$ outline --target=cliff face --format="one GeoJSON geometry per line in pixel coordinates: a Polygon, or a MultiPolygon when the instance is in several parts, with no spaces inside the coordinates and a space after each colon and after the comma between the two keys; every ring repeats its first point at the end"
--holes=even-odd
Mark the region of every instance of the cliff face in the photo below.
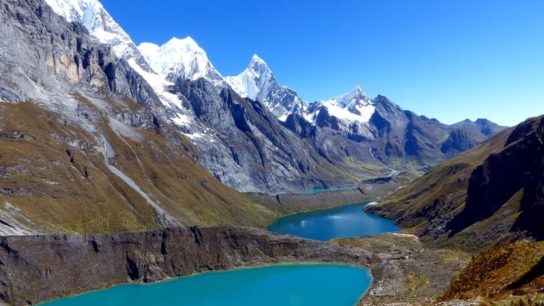
{"type": "Polygon", "coordinates": [[[370,262],[370,255],[365,251],[346,248],[331,244],[273,235],[253,229],[225,227],[199,228],[198,227],[165,229],[161,231],[134,233],[124,233],[100,236],[44,236],[4,237],[0,239],[0,299],[7,304],[16,305],[35,304],[49,299],[128,282],[150,282],[199,272],[244,266],[270,263],[310,261],[339,262],[366,264],[370,262]]]}
{"type": "Polygon", "coordinates": [[[544,238],[544,225],[541,221],[544,211],[544,117],[529,120],[516,127],[508,137],[504,150],[487,158],[484,163],[474,170],[471,175],[468,186],[465,209],[448,226],[452,231],[452,235],[477,222],[490,217],[500,210],[503,205],[510,202],[516,202],[519,206],[519,215],[511,229],[515,231],[526,232],[531,236],[540,240],[544,238]]]}
{"type": "Polygon", "coordinates": [[[117,59],[111,48],[97,43],[82,25],[75,23],[68,23],[61,17],[55,14],[43,0],[1,0],[0,21],[3,25],[0,31],[0,63],[0,100],[15,102],[33,100],[60,111],[71,109],[75,106],[67,93],[72,92],[75,85],[83,90],[88,90],[92,88],[121,94],[149,107],[160,113],[157,96],[146,82],[130,68],[127,62],[117,59]]]}
{"type": "Polygon", "coordinates": [[[219,89],[204,79],[193,81],[178,79],[173,92],[184,97],[184,105],[193,113],[195,118],[202,126],[201,131],[214,131],[213,136],[191,139],[201,152],[196,159],[222,182],[244,192],[270,192],[275,193],[296,192],[317,187],[351,184],[364,176],[364,169],[349,169],[341,163],[333,163],[322,156],[303,139],[282,125],[266,107],[260,102],[242,98],[229,88],[219,89]]]}
{"type": "Polygon", "coordinates": [[[513,129],[502,132],[474,149],[459,155],[434,167],[432,171],[388,197],[382,206],[368,208],[374,212],[395,219],[399,224],[426,239],[453,242],[475,250],[522,236],[543,239],[544,229],[540,220],[544,210],[544,186],[543,182],[544,164],[544,116],[529,119],[513,129]]]}

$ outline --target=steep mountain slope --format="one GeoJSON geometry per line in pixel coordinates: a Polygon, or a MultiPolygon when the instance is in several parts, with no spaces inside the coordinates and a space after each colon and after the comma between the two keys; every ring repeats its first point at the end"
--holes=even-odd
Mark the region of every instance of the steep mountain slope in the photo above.
{"type": "MultiPolygon", "coordinates": [[[[150,44],[142,44],[137,52],[150,63],[150,69],[138,63],[135,57],[123,57],[133,69],[147,81],[162,103],[164,116],[172,122],[178,130],[189,138],[200,150],[193,156],[216,177],[223,182],[241,191],[294,192],[309,188],[357,182],[364,171],[356,167],[344,168],[340,165],[333,165],[297,136],[281,125],[268,109],[255,101],[242,99],[231,91],[222,80],[220,74],[214,69],[203,50],[190,38],[181,40],[175,39],[160,47],[150,44]]],[[[75,9],[90,0],[77,0],[75,9]]],[[[66,15],[66,10],[59,10],[58,13],[66,15]]],[[[117,48],[116,41],[112,41],[113,49],[117,48]]],[[[72,15],[68,14],[65,18],[72,19],[72,15]]]]}
{"type": "Polygon", "coordinates": [[[458,244],[470,249],[478,249],[501,242],[520,237],[529,237],[541,240],[544,229],[540,220],[544,203],[543,167],[544,163],[544,116],[529,119],[515,128],[500,133],[474,149],[459,155],[438,165],[430,172],[387,198],[383,205],[370,208],[373,212],[395,219],[398,223],[424,238],[458,244]]]}
{"type": "Polygon", "coordinates": [[[213,131],[214,138],[210,139],[206,136],[192,139],[202,152],[195,158],[223,182],[240,190],[249,191],[295,192],[315,187],[338,184],[350,184],[363,175],[364,170],[355,167],[351,169],[339,164],[332,163],[321,156],[301,138],[284,127],[262,103],[253,100],[241,98],[229,88],[224,88],[220,91],[210,83],[203,79],[196,81],[189,81],[179,78],[173,91],[187,99],[185,103],[192,111],[196,119],[209,131],[213,131]]]}
{"type": "Polygon", "coordinates": [[[488,137],[473,128],[460,128],[443,124],[436,120],[427,118],[402,109],[384,96],[378,96],[372,99],[367,96],[360,88],[356,87],[353,91],[330,100],[310,106],[308,110],[309,114],[301,115],[293,114],[286,122],[287,126],[311,139],[315,147],[329,159],[334,161],[350,159],[378,165],[383,173],[394,173],[398,171],[406,171],[419,175],[423,174],[440,161],[474,146],[488,137]],[[315,132],[303,134],[308,128],[302,129],[297,126],[304,127],[304,119],[311,120],[315,127],[315,132]],[[298,117],[298,125],[289,125],[294,117],[298,117]],[[460,133],[463,137],[454,137],[460,133]]]}
{"type": "Polygon", "coordinates": [[[113,52],[118,58],[133,59],[148,72],[149,68],[146,62],[139,52],[129,36],[113,19],[98,0],[46,0],[47,4],[52,8],[54,12],[63,17],[69,22],[77,22],[82,24],[99,42],[113,47],[113,52]]]}
{"type": "Polygon", "coordinates": [[[3,0],[0,9],[0,22],[4,25],[0,30],[0,76],[0,98],[11,103],[0,102],[0,202],[1,218],[0,231],[4,234],[22,234],[52,232],[103,232],[150,229],[172,225],[229,223],[252,225],[265,224],[274,218],[274,214],[264,207],[254,204],[244,196],[222,184],[194,162],[195,149],[169,120],[168,109],[144,79],[123,59],[117,58],[110,47],[98,43],[81,25],[67,22],[56,14],[42,0],[3,0]]]}
{"type": "Polygon", "coordinates": [[[493,301],[498,305],[542,305],[544,298],[542,287],[544,283],[544,242],[537,242],[519,241],[514,243],[484,251],[474,257],[471,262],[452,282],[444,294],[440,297],[439,301],[447,301],[455,299],[462,299],[466,300],[480,298],[487,302],[493,301]]]}

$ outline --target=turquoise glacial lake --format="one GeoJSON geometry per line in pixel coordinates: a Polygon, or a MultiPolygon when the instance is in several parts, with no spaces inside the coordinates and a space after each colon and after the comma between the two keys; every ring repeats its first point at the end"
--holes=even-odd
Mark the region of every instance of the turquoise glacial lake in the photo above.
{"type": "Polygon", "coordinates": [[[43,304],[49,306],[151,306],[304,306],[352,306],[356,304],[363,293],[367,291],[372,281],[369,271],[365,268],[336,265],[308,264],[286,265],[270,266],[229,271],[205,273],[152,284],[140,284],[122,285],[99,291],[92,292],[43,304]]]}
{"type": "Polygon", "coordinates": [[[363,236],[371,236],[388,232],[395,232],[399,231],[399,227],[389,220],[381,217],[364,212],[363,209],[366,203],[344,206],[331,209],[322,210],[296,214],[279,219],[269,226],[268,230],[275,233],[287,234],[315,240],[327,241],[336,238],[347,238],[363,236]]]}

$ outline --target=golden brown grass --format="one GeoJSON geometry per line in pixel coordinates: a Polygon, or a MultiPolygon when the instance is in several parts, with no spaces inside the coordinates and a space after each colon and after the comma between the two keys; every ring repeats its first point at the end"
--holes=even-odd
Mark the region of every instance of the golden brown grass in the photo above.
{"type": "MultiPolygon", "coordinates": [[[[448,289],[439,300],[464,299],[469,299],[477,297],[482,297],[488,301],[496,301],[505,300],[504,304],[509,301],[511,296],[523,296],[540,292],[544,286],[544,270],[542,270],[542,261],[544,257],[544,242],[537,242],[520,241],[503,246],[483,251],[472,259],[470,263],[452,282],[448,289]]],[[[524,300],[520,297],[519,302],[524,300]]]]}
{"type": "MultiPolygon", "coordinates": [[[[0,130],[7,133],[18,132],[31,137],[27,139],[0,139],[0,166],[11,171],[0,177],[0,188],[12,191],[0,196],[0,208],[7,202],[20,209],[36,227],[45,232],[58,232],[99,233],[122,231],[134,231],[154,229],[158,227],[156,212],[143,198],[107,169],[101,150],[101,145],[95,136],[75,126],[65,124],[58,114],[45,110],[33,103],[22,103],[16,104],[0,103],[0,130]]],[[[273,220],[277,215],[265,207],[254,203],[245,196],[223,185],[194,162],[188,151],[192,147],[179,135],[181,146],[174,146],[163,136],[148,130],[138,130],[145,140],[138,142],[118,135],[109,126],[104,116],[103,122],[98,124],[102,134],[106,137],[116,153],[114,165],[136,182],[141,189],[148,193],[171,214],[186,224],[210,225],[225,224],[264,226],[273,220]]],[[[86,103],[86,107],[95,107],[81,96],[81,103],[86,103]]],[[[131,104],[130,109],[138,110],[141,106],[131,104]]],[[[113,101],[106,101],[111,106],[113,101]]]]}

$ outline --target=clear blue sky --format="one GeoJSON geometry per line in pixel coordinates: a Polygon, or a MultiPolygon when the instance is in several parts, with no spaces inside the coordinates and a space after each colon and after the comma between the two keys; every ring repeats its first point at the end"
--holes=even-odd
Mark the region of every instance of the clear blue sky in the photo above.
{"type": "Polygon", "coordinates": [[[173,36],[180,37],[191,36],[203,47],[218,70],[224,75],[238,74],[246,67],[252,54],[256,53],[268,62],[278,80],[296,90],[308,101],[328,98],[360,85],[372,96],[383,94],[404,108],[449,123],[468,118],[486,117],[501,124],[514,125],[527,117],[544,114],[544,0],[442,0],[438,1],[416,0],[336,0],[332,1],[302,0],[277,0],[273,1],[243,0],[222,1],[212,0],[135,0],[131,1],[101,0],[105,7],[137,43],[146,41],[162,44],[173,36]]]}

